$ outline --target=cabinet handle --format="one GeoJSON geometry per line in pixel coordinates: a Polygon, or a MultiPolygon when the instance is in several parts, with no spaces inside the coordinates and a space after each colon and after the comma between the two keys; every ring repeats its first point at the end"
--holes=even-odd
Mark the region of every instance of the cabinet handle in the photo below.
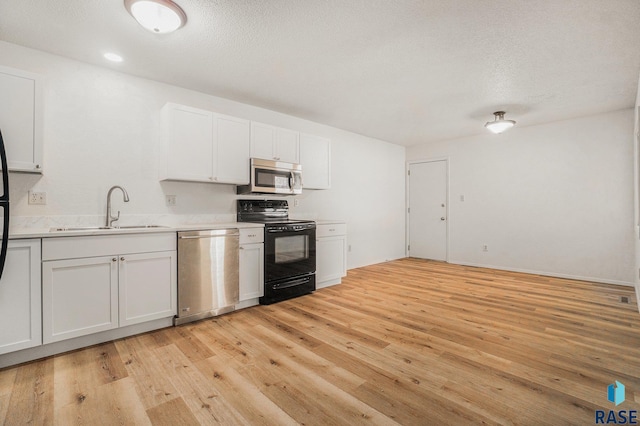
{"type": "Polygon", "coordinates": [[[257,234],[248,234],[248,237],[252,238],[257,236],[255,235],[257,234]]]}
{"type": "Polygon", "coordinates": [[[41,166],[38,164],[36,164],[35,167],[36,169],[40,169],[41,166]]]}
{"type": "Polygon", "coordinates": [[[111,261],[116,262],[117,260],[117,258],[115,257],[111,259],[113,260],[111,261]]]}
{"type": "Polygon", "coordinates": [[[240,246],[239,248],[240,250],[244,250],[244,247],[240,246]]]}
{"type": "Polygon", "coordinates": [[[123,257],[120,258],[121,261],[125,261],[125,258],[123,257]]]}
{"type": "Polygon", "coordinates": [[[331,232],[335,232],[335,229],[331,229],[331,228],[327,231],[331,232]]]}

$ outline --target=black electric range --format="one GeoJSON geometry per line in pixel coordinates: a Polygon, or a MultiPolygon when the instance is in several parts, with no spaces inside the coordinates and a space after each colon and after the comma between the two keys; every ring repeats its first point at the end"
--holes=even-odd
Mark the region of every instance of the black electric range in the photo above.
{"type": "Polygon", "coordinates": [[[270,304],[307,294],[315,290],[316,250],[316,225],[314,221],[298,220],[289,219],[289,209],[287,200],[237,200],[237,221],[262,223],[265,225],[264,232],[264,271],[265,281],[264,296],[259,299],[261,304],[270,304]]]}

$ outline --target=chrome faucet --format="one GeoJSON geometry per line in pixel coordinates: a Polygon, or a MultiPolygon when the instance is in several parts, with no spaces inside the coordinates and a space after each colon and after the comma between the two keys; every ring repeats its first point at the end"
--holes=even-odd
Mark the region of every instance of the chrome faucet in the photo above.
{"type": "Polygon", "coordinates": [[[120,215],[120,211],[117,212],[117,216],[113,216],[111,212],[111,197],[112,193],[115,189],[119,189],[123,192],[123,196],[124,202],[129,202],[129,197],[127,191],[122,187],[117,185],[110,188],[107,195],[107,210],[106,221],[105,225],[108,227],[112,227],[114,222],[119,220],[120,215]]]}

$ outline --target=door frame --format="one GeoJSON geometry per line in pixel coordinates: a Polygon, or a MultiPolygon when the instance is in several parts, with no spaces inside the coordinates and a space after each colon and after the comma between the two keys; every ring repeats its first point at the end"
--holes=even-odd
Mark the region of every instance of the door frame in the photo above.
{"type": "Polygon", "coordinates": [[[405,234],[405,257],[409,257],[410,253],[409,247],[410,239],[410,216],[409,212],[410,204],[410,182],[409,173],[411,165],[436,162],[441,161],[445,161],[445,171],[446,175],[445,180],[446,206],[445,210],[446,218],[446,229],[445,233],[446,237],[445,258],[445,262],[449,263],[449,247],[450,225],[450,175],[449,156],[444,156],[442,157],[436,157],[407,161],[406,164],[405,177],[406,181],[405,196],[406,201],[405,210],[405,221],[406,225],[405,234]]]}

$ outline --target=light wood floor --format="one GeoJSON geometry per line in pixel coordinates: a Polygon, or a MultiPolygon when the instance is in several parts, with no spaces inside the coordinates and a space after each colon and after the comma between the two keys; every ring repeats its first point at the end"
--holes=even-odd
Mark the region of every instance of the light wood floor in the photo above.
{"type": "Polygon", "coordinates": [[[523,424],[594,424],[594,410],[640,410],[640,318],[632,288],[457,266],[414,259],[405,259],[349,271],[342,285],[317,291],[312,295],[274,305],[254,307],[214,319],[140,335],[0,371],[0,421],[7,425],[36,424],[136,424],[176,425],[205,424],[349,424],[523,424]],[[615,408],[606,398],[607,386],[617,380],[625,384],[627,401],[615,408]],[[628,297],[630,304],[620,303],[620,296],[628,297]]]}

